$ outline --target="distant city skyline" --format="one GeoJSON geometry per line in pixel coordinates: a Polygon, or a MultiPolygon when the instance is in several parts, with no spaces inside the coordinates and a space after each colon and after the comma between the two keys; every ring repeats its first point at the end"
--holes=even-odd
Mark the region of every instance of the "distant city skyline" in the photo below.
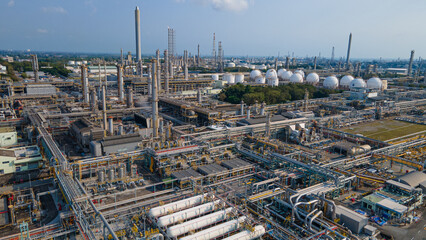
{"type": "Polygon", "coordinates": [[[335,59],[345,58],[349,33],[353,33],[351,59],[361,58],[408,59],[412,49],[416,51],[415,60],[426,54],[426,32],[421,30],[421,23],[426,21],[426,2],[419,0],[406,1],[390,0],[360,1],[328,0],[317,1],[313,0],[298,1],[282,0],[132,0],[125,1],[113,0],[77,0],[73,1],[57,0],[2,0],[0,7],[0,50],[21,50],[30,49],[34,51],[104,53],[119,54],[121,47],[126,54],[129,50],[135,55],[134,8],[139,5],[141,17],[141,43],[142,55],[151,55],[158,49],[163,50],[167,48],[167,27],[172,27],[176,32],[176,52],[181,56],[186,48],[192,54],[196,53],[198,43],[202,56],[211,56],[213,44],[213,33],[216,33],[216,41],[222,41],[225,56],[284,56],[293,54],[299,57],[314,56],[331,57],[332,47],[335,46],[335,59]]]}

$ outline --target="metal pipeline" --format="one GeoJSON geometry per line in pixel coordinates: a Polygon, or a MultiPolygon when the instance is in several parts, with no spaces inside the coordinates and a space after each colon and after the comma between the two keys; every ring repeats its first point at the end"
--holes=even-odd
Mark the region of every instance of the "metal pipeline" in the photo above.
{"type": "Polygon", "coordinates": [[[324,212],[320,211],[314,215],[310,220],[309,225],[309,229],[312,230],[312,223],[314,219],[315,221],[315,217],[316,218],[324,212]]]}

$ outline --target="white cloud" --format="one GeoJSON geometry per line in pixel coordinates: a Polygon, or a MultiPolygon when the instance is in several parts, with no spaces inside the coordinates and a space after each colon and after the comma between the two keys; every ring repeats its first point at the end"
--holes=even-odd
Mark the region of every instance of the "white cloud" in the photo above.
{"type": "Polygon", "coordinates": [[[45,13],[54,13],[65,14],[68,12],[62,7],[42,7],[42,11],[45,13]]]}
{"type": "MultiPolygon", "coordinates": [[[[245,10],[249,7],[249,1],[250,0],[193,0],[191,1],[202,5],[209,5],[214,9],[220,11],[230,11],[239,12],[245,10]]],[[[185,0],[173,0],[178,3],[183,3],[188,2],[185,0]]],[[[251,3],[253,0],[250,1],[251,3]]]]}
{"type": "Polygon", "coordinates": [[[213,8],[220,11],[224,10],[227,11],[235,11],[237,12],[242,11],[247,9],[249,5],[248,2],[248,0],[208,0],[210,1],[213,8]]]}
{"type": "Polygon", "coordinates": [[[37,32],[43,34],[44,34],[48,33],[48,30],[46,29],[39,29],[41,28],[37,29],[37,32]]]}
{"type": "Polygon", "coordinates": [[[13,7],[15,5],[15,1],[14,0],[10,0],[8,3],[9,8],[10,7],[13,7]]]}

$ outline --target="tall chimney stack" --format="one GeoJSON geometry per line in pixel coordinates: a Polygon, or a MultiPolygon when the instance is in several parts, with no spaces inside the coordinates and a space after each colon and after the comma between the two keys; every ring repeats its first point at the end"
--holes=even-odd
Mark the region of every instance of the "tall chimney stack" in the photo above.
{"type": "Polygon", "coordinates": [[[141,61],[141,46],[140,29],[140,11],[138,5],[135,10],[135,25],[136,43],[136,57],[138,62],[141,61]]]}
{"type": "Polygon", "coordinates": [[[84,103],[89,103],[89,86],[87,72],[87,68],[85,64],[81,65],[81,80],[83,93],[84,103]]]}
{"type": "Polygon", "coordinates": [[[414,54],[415,52],[413,49],[411,52],[409,63],[408,70],[407,74],[409,75],[407,76],[412,76],[412,67],[414,58],[414,54]]]}
{"type": "Polygon", "coordinates": [[[348,47],[347,54],[346,65],[346,69],[349,70],[350,66],[350,57],[351,45],[352,37],[352,33],[350,33],[349,38],[348,47]]]}
{"type": "Polygon", "coordinates": [[[123,69],[121,65],[117,65],[117,75],[118,93],[118,97],[120,102],[124,102],[124,86],[123,73],[123,69]]]}
{"type": "Polygon", "coordinates": [[[160,55],[160,51],[158,48],[156,51],[157,71],[157,86],[158,92],[160,92],[162,88],[161,85],[161,66],[160,55]]]}
{"type": "Polygon", "coordinates": [[[157,137],[158,135],[158,92],[156,74],[157,76],[156,67],[156,61],[154,58],[152,61],[152,76],[151,80],[152,92],[152,115],[153,137],[157,137]]]}
{"type": "Polygon", "coordinates": [[[109,130],[107,128],[107,121],[106,104],[106,88],[104,84],[102,87],[102,106],[103,122],[103,126],[105,131],[109,130]]]}
{"type": "Polygon", "coordinates": [[[165,70],[164,68],[165,80],[165,85],[164,85],[166,96],[169,92],[169,59],[168,52],[167,48],[164,52],[164,64],[165,70]]]}

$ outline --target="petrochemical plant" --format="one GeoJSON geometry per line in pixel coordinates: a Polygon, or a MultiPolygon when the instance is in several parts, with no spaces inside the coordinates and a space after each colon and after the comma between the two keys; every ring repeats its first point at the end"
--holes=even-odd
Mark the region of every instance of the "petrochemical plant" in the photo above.
{"type": "Polygon", "coordinates": [[[423,201],[426,194],[426,117],[425,113],[426,97],[424,70],[412,51],[409,62],[350,61],[352,38],[350,34],[346,61],[316,57],[227,58],[224,54],[224,45],[213,36],[213,50],[210,56],[201,56],[199,44],[195,55],[185,51],[180,56],[176,51],[174,29],[168,28],[168,47],[163,51],[157,50],[154,57],[145,57],[141,52],[140,9],[135,9],[136,54],[127,53],[106,62],[98,58],[68,59],[65,67],[70,73],[67,78],[58,78],[43,71],[37,55],[28,56],[32,69],[23,80],[23,71],[17,71],[18,81],[3,77],[1,81],[0,138],[0,172],[1,184],[0,239],[139,239],[164,240],[216,239],[231,240],[271,239],[421,239],[426,236],[423,201]]]}

